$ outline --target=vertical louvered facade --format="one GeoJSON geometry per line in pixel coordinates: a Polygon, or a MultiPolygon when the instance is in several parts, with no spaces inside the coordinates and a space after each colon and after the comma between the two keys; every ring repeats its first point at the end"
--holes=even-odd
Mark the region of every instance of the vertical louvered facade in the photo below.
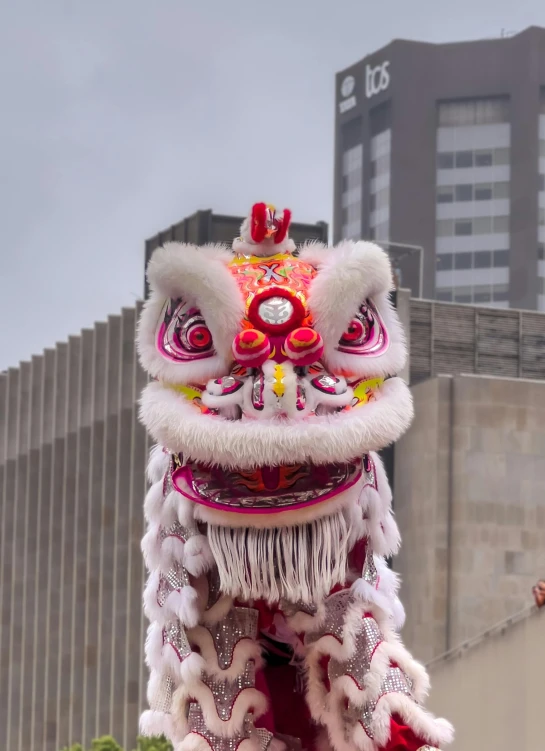
{"type": "Polygon", "coordinates": [[[506,310],[464,305],[451,305],[411,299],[410,326],[411,356],[410,363],[411,383],[416,383],[440,374],[477,374],[512,378],[545,379],[545,316],[540,313],[517,310],[506,310]]]}
{"type": "Polygon", "coordinates": [[[55,751],[74,741],[88,744],[92,738],[111,731],[126,748],[134,747],[138,715],[144,700],[143,659],[144,626],[141,599],[144,574],[140,550],[147,438],[137,418],[137,397],[146,379],[137,363],[134,344],[137,309],[126,309],[110,319],[0,375],[0,604],[0,737],[3,746],[14,751],[55,751]]]}

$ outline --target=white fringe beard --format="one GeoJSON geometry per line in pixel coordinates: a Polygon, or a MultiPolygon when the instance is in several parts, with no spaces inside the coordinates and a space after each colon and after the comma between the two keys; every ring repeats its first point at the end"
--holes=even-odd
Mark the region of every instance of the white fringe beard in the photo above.
{"type": "Polygon", "coordinates": [[[328,595],[334,586],[346,582],[350,532],[350,521],[343,510],[333,515],[315,520],[308,524],[279,528],[235,528],[212,525],[208,526],[208,539],[219,572],[221,589],[225,594],[245,600],[263,599],[270,603],[286,600],[290,602],[319,603],[328,595]]]}

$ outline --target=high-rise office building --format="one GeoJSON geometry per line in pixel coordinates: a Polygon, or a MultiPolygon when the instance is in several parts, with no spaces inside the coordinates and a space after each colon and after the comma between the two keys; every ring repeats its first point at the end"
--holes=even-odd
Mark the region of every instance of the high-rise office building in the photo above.
{"type": "Polygon", "coordinates": [[[337,75],[336,108],[334,238],[373,238],[398,253],[400,246],[412,246],[417,255],[400,261],[403,284],[429,298],[462,303],[545,310],[545,29],[532,27],[517,35],[495,39],[438,45],[398,39],[337,75]]]}

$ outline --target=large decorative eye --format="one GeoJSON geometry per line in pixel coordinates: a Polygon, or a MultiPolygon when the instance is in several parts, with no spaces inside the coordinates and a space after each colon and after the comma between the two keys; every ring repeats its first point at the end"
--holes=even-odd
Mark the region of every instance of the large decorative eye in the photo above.
{"type": "Polygon", "coordinates": [[[389,341],[387,331],[376,309],[371,302],[363,303],[339,341],[337,349],[342,352],[361,355],[376,356],[383,354],[388,349],[389,341]]]}
{"type": "Polygon", "coordinates": [[[165,306],[163,314],[163,320],[158,330],[157,343],[159,351],[167,358],[175,361],[184,362],[213,356],[214,352],[212,335],[202,315],[199,310],[189,305],[180,299],[170,299],[165,306]]]}
{"type": "Polygon", "coordinates": [[[363,344],[367,341],[370,331],[367,321],[356,317],[351,321],[347,330],[343,334],[340,341],[341,345],[354,346],[363,344]]]}

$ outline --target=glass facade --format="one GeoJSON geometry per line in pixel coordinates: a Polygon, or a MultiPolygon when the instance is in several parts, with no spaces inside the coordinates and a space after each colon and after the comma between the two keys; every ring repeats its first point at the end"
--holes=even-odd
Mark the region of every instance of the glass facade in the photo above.
{"type": "Polygon", "coordinates": [[[436,297],[440,300],[508,308],[510,228],[510,131],[508,101],[504,99],[489,99],[440,103],[438,110],[436,173],[436,297]]]}
{"type": "Polygon", "coordinates": [[[361,240],[362,230],[362,202],[363,168],[362,119],[358,117],[345,124],[341,130],[342,146],[342,155],[341,172],[342,184],[341,199],[342,221],[342,239],[361,240]]]}
{"type": "Polygon", "coordinates": [[[361,216],[362,207],[363,155],[363,146],[360,144],[346,150],[343,154],[342,163],[343,190],[342,195],[342,235],[344,239],[352,239],[357,240],[361,238],[362,227],[361,216]]]}
{"type": "Polygon", "coordinates": [[[390,232],[390,166],[391,144],[391,129],[389,128],[371,137],[370,145],[371,153],[371,174],[369,200],[369,236],[379,241],[388,241],[390,232]]]}

